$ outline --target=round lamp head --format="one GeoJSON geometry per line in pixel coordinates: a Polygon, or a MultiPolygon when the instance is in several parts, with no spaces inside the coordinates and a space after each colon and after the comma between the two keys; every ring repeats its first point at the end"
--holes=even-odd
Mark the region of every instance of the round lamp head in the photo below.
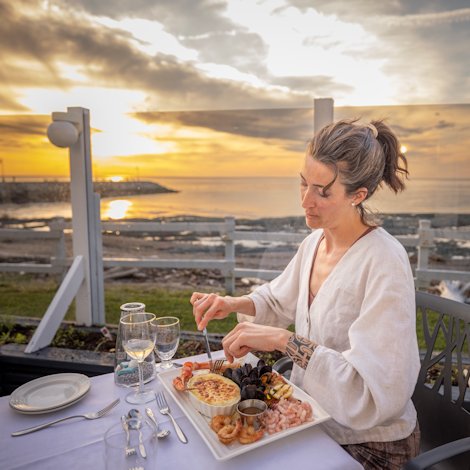
{"type": "Polygon", "coordinates": [[[64,148],[69,147],[76,143],[78,139],[79,133],[75,125],[70,122],[64,121],[53,121],[48,127],[47,131],[47,135],[50,141],[55,145],[59,147],[64,148]]]}

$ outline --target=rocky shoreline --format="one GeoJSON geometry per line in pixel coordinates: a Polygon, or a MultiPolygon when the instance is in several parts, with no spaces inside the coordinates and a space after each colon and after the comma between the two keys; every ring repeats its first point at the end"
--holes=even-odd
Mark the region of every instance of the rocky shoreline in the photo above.
{"type": "MultiPolygon", "coordinates": [[[[23,204],[40,201],[43,202],[66,202],[70,201],[70,182],[44,182],[4,182],[0,183],[0,204],[10,203],[23,204]]],[[[113,182],[103,181],[101,182],[94,182],[94,191],[100,194],[101,198],[108,197],[125,196],[145,194],[172,193],[177,191],[149,181],[133,181],[113,182]]]]}

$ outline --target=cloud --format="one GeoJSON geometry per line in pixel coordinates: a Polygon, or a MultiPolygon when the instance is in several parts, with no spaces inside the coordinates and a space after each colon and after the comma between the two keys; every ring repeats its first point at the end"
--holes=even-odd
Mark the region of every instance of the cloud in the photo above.
{"type": "Polygon", "coordinates": [[[449,11],[442,11],[426,13],[399,15],[395,15],[385,16],[380,22],[385,24],[389,27],[435,27],[442,24],[450,24],[466,22],[470,22],[470,8],[462,8],[449,11]]]}
{"type": "MultiPolygon", "coordinates": [[[[0,109],[9,112],[27,111],[23,89],[50,89],[65,92],[75,87],[96,87],[144,92],[144,101],[134,101],[135,109],[152,110],[241,109],[306,107],[314,96],[332,96],[341,102],[362,99],[368,102],[426,103],[463,102],[470,100],[470,63],[465,60],[469,34],[470,9],[465,1],[437,2],[384,2],[328,0],[282,0],[265,5],[269,28],[254,27],[255,22],[244,23],[239,13],[236,21],[228,2],[220,0],[158,0],[115,0],[111,2],[92,0],[0,1],[0,51],[1,79],[8,92],[0,90],[0,109]],[[193,54],[188,60],[174,54],[148,53],[141,48],[143,41],[130,30],[119,27],[119,21],[130,18],[151,20],[178,44],[193,54]],[[313,16],[296,14],[315,11],[315,20],[320,21],[328,16],[340,29],[323,34],[317,30],[321,23],[311,25],[307,20],[313,16]],[[282,33],[296,30],[306,40],[298,42],[293,50],[283,44],[282,33]],[[347,42],[339,30],[346,24],[355,40],[347,42]],[[289,9],[297,9],[295,14],[283,16],[277,13],[289,9]],[[114,28],[102,21],[104,17],[116,20],[114,28]],[[288,18],[297,18],[307,23],[290,24],[288,18]],[[268,30],[280,32],[277,36],[262,34],[268,30]],[[370,74],[365,75],[364,66],[371,67],[370,74]],[[368,43],[371,38],[378,38],[373,44],[368,43]]],[[[240,2],[240,8],[255,8],[248,2],[240,2]]]]}
{"type": "Polygon", "coordinates": [[[50,116],[34,115],[8,115],[6,116],[0,116],[0,142],[8,135],[11,141],[12,140],[25,136],[46,136],[46,129],[50,122],[50,116]]]}
{"type": "MultiPolygon", "coordinates": [[[[96,25],[78,13],[68,12],[67,16],[38,10],[35,14],[16,11],[10,8],[4,8],[3,26],[0,30],[0,42],[4,43],[3,56],[14,60],[33,60],[42,66],[39,76],[41,85],[45,86],[45,77],[49,77],[49,86],[67,88],[74,84],[72,79],[67,79],[61,73],[61,64],[70,62],[75,64],[91,85],[144,90],[148,95],[145,105],[147,109],[197,109],[210,108],[215,109],[288,106],[299,105],[309,98],[307,94],[274,87],[261,88],[231,80],[207,77],[190,63],[181,63],[175,57],[159,54],[152,57],[137,50],[128,39],[128,34],[119,30],[96,25]],[[49,27],[44,28],[46,20],[49,27]]],[[[10,67],[10,82],[15,75],[10,67]]]]}
{"type": "Polygon", "coordinates": [[[22,105],[16,100],[12,98],[11,93],[0,91],[0,109],[8,110],[11,112],[27,112],[31,110],[27,107],[22,105]]]}
{"type": "Polygon", "coordinates": [[[299,142],[303,145],[307,139],[311,137],[313,126],[313,109],[286,109],[252,110],[214,111],[156,113],[136,113],[135,117],[147,123],[164,124],[174,124],[179,126],[205,128],[215,131],[229,134],[262,139],[272,139],[285,140],[293,142],[299,142]]]}

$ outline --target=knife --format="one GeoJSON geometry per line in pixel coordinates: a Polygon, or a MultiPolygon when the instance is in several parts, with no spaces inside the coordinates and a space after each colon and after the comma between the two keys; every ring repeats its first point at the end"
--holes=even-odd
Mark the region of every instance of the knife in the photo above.
{"type": "Polygon", "coordinates": [[[212,358],[211,353],[208,336],[207,328],[203,328],[203,333],[205,341],[206,350],[208,358],[211,364],[212,364],[212,358]]]}
{"type": "Polygon", "coordinates": [[[147,457],[146,451],[143,442],[143,438],[141,429],[140,428],[138,429],[139,435],[139,450],[142,457],[142,458],[146,459],[147,457]]]}

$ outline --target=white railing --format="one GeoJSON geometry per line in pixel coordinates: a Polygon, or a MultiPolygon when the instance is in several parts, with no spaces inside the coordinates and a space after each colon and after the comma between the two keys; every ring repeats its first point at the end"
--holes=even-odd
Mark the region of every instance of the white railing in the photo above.
{"type": "MultiPolygon", "coordinates": [[[[242,268],[236,265],[236,242],[244,241],[271,242],[284,242],[298,245],[307,234],[280,232],[241,231],[237,230],[234,217],[228,217],[222,222],[131,222],[101,222],[102,232],[151,234],[174,233],[216,233],[225,244],[224,259],[180,259],[170,258],[166,259],[122,258],[103,258],[103,266],[107,268],[124,267],[190,269],[218,269],[225,278],[226,291],[230,293],[235,292],[235,278],[249,277],[270,280],[280,274],[281,270],[242,268]]],[[[446,229],[432,229],[429,220],[420,220],[417,235],[395,236],[406,247],[417,247],[417,263],[414,272],[417,287],[423,287],[433,280],[458,280],[466,282],[470,281],[470,271],[463,271],[429,268],[429,260],[436,238],[446,238],[454,240],[470,240],[470,230],[446,229]]],[[[31,229],[0,229],[0,239],[57,239],[57,246],[49,264],[19,263],[0,263],[0,271],[63,273],[71,263],[71,259],[66,258],[64,230],[71,227],[61,219],[56,219],[50,224],[48,232],[31,229]]]]}

